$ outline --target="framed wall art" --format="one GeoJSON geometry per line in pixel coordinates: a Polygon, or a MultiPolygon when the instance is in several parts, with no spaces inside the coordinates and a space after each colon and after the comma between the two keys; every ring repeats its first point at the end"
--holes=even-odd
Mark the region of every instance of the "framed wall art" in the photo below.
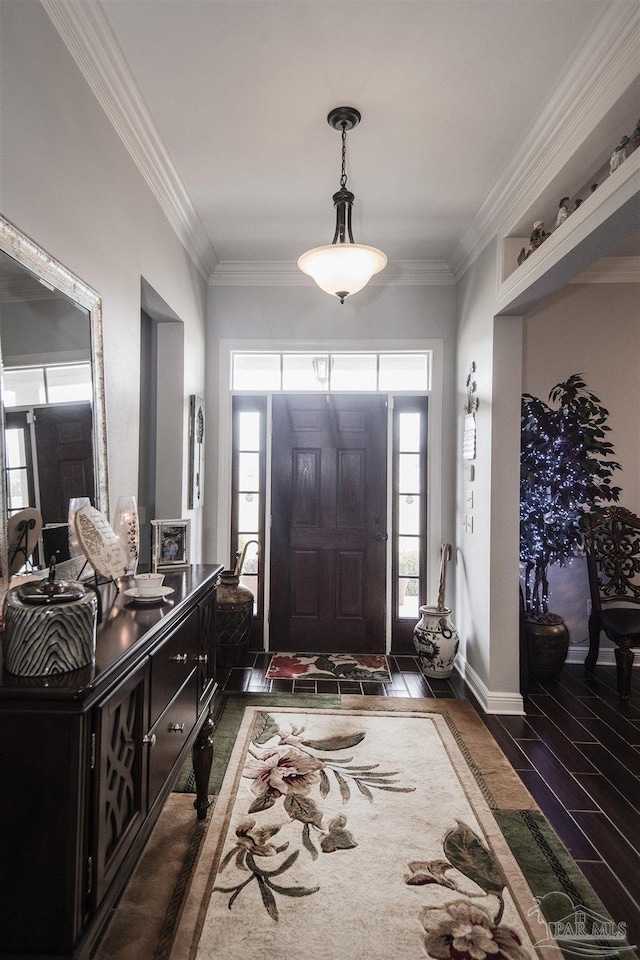
{"type": "Polygon", "coordinates": [[[151,521],[152,535],[152,565],[154,571],[187,567],[190,562],[190,519],[160,519],[151,521]]]}
{"type": "Polygon", "coordinates": [[[196,395],[191,395],[190,400],[189,443],[189,483],[188,508],[191,509],[202,506],[203,502],[204,441],[205,431],[204,399],[196,395]]]}

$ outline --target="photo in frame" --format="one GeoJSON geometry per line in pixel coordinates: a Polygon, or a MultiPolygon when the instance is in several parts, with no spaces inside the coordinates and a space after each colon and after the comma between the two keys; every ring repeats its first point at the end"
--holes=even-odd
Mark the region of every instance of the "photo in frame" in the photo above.
{"type": "Polygon", "coordinates": [[[195,395],[190,396],[189,443],[189,481],[188,508],[191,509],[202,506],[204,491],[203,486],[205,422],[204,401],[202,397],[195,395]]]}
{"type": "Polygon", "coordinates": [[[190,562],[190,519],[161,519],[151,521],[152,535],[152,565],[153,571],[184,567],[188,566],[190,562]]]}

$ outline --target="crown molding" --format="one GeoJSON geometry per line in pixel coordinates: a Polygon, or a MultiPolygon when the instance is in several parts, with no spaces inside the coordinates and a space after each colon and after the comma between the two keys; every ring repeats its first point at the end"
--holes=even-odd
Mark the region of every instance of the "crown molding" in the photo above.
{"type": "Polygon", "coordinates": [[[109,23],[99,3],[70,3],[63,0],[40,0],[43,6],[100,104],[159,203],[175,232],[204,279],[208,278],[217,263],[217,256],[144,100],[135,82],[109,23]]]}
{"type": "MultiPolygon", "coordinates": [[[[209,277],[209,286],[308,286],[314,282],[306,275],[301,272],[294,261],[219,261],[209,277]]],[[[379,274],[373,276],[369,283],[370,286],[383,285],[417,286],[431,285],[454,284],[455,279],[445,260],[428,260],[426,261],[390,261],[386,269],[379,274]]]]}
{"type": "Polygon", "coordinates": [[[569,67],[559,85],[545,105],[503,172],[498,177],[457,243],[449,262],[457,281],[462,276],[488,243],[497,235],[507,235],[536,200],[545,188],[561,171],[579,147],[639,74],[637,56],[640,43],[640,7],[620,2],[612,6],[604,15],[569,67]]]}
{"type": "Polygon", "coordinates": [[[594,283],[640,283],[640,257],[604,257],[570,282],[575,284],[594,283]]]}

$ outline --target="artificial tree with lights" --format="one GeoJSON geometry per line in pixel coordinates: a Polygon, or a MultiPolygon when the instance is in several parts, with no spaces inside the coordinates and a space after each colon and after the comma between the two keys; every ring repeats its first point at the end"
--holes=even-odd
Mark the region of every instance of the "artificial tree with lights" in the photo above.
{"type": "Polygon", "coordinates": [[[580,516],[593,510],[602,502],[618,501],[621,488],[611,484],[612,473],[621,467],[613,458],[613,445],[606,440],[608,411],[588,388],[580,374],[575,374],[551,389],[548,403],[529,394],[523,394],[521,409],[520,536],[520,559],[523,571],[526,621],[551,624],[562,623],[562,619],[549,611],[548,567],[553,564],[562,565],[582,552],[582,537],[579,524],[580,516]]]}

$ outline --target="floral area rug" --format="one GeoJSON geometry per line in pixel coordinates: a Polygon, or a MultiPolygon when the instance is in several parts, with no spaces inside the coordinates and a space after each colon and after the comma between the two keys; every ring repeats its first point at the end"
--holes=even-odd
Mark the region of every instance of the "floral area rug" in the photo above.
{"type": "MultiPolygon", "coordinates": [[[[489,765],[502,809],[502,827],[496,815],[496,799],[447,713],[387,709],[311,709],[247,707],[227,769],[173,947],[171,960],[258,960],[265,957],[285,957],[289,960],[416,960],[430,956],[439,960],[523,960],[540,956],[553,960],[562,956],[544,914],[544,897],[535,899],[506,837],[511,830],[515,848],[533,844],[542,818],[484,728],[485,748],[478,741],[480,756],[494,753],[489,765]]],[[[552,870],[553,879],[542,884],[545,894],[555,891],[562,898],[561,910],[585,895],[570,882],[571,896],[552,870]]],[[[481,734],[475,726],[471,739],[481,734]]]]}
{"type": "Polygon", "coordinates": [[[350,654],[302,654],[274,653],[266,675],[267,679],[327,679],[387,682],[392,681],[386,656],[375,654],[366,655],[350,654]]]}
{"type": "Polygon", "coordinates": [[[254,960],[280,956],[289,960],[419,960],[518,960],[558,956],[551,924],[565,932],[564,951],[567,959],[635,956],[625,945],[589,933],[579,943],[570,938],[576,915],[602,928],[606,911],[468,701],[298,694],[222,694],[215,703],[215,752],[210,787],[213,803],[206,821],[196,821],[188,769],[179,791],[170,796],[93,960],[254,960]],[[296,749],[309,758],[299,768],[282,757],[282,752],[296,749]],[[335,928],[348,937],[336,945],[335,928]],[[266,760],[268,751],[282,759],[266,760]],[[370,713],[376,722],[364,725],[370,713]]]}

